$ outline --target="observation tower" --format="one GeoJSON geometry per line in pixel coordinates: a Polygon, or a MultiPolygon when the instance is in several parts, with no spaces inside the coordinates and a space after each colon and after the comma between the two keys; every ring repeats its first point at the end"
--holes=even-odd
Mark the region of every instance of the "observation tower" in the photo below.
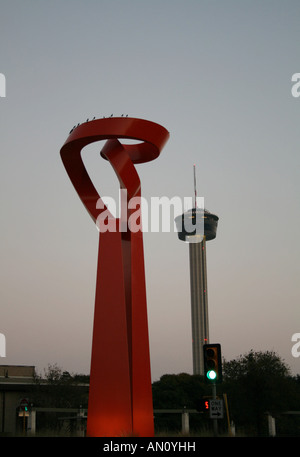
{"type": "Polygon", "coordinates": [[[216,237],[217,228],[219,217],[205,209],[197,207],[195,165],[194,167],[194,179],[195,201],[193,208],[175,218],[178,234],[178,238],[182,241],[189,243],[190,282],[191,298],[192,345],[193,357],[193,374],[204,375],[203,344],[209,344],[209,338],[208,300],[207,287],[206,243],[216,237]]]}

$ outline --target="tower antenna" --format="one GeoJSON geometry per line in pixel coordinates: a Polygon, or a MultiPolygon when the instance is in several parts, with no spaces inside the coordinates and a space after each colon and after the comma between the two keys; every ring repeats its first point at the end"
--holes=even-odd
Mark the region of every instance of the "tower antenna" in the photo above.
{"type": "Polygon", "coordinates": [[[195,203],[195,209],[197,206],[197,196],[196,181],[196,167],[195,163],[193,167],[194,171],[194,187],[195,203]]]}

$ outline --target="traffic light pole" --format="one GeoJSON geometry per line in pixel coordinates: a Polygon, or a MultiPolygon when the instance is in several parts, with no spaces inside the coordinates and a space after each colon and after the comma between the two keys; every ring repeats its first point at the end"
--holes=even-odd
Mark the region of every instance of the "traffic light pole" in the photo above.
{"type": "MultiPolygon", "coordinates": [[[[216,404],[217,396],[216,387],[217,383],[222,382],[222,369],[221,350],[221,346],[218,342],[214,344],[207,344],[203,345],[204,367],[204,376],[205,382],[211,384],[212,388],[212,395],[213,403],[216,404]]],[[[214,436],[218,436],[218,425],[216,417],[210,413],[210,416],[213,421],[213,426],[214,436]]]]}
{"type": "MultiPolygon", "coordinates": [[[[213,419],[213,432],[215,437],[219,436],[218,435],[218,424],[217,419],[213,419]]],[[[217,397],[216,392],[216,385],[214,382],[212,385],[212,394],[213,400],[216,400],[217,397]]]]}

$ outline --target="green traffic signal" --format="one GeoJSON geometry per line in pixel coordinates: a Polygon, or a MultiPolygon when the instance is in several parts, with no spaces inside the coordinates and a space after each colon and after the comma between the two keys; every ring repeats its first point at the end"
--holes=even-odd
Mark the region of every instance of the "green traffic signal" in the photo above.
{"type": "Polygon", "coordinates": [[[206,382],[211,384],[218,383],[222,382],[222,369],[221,352],[221,348],[220,344],[203,344],[204,368],[204,374],[206,382]]]}
{"type": "Polygon", "coordinates": [[[213,370],[209,370],[206,375],[209,380],[215,380],[217,376],[217,373],[213,370]]]}

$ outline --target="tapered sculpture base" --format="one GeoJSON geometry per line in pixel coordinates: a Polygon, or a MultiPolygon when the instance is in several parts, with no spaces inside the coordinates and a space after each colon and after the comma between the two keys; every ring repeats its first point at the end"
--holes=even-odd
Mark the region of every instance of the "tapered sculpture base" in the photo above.
{"type": "Polygon", "coordinates": [[[92,360],[91,366],[87,429],[87,436],[153,436],[154,429],[149,349],[148,344],[148,330],[144,273],[143,248],[141,233],[122,233],[118,231],[101,233],[99,243],[98,268],[94,320],[92,360]],[[128,253],[124,259],[124,249],[128,253]],[[124,268],[124,260],[129,264],[124,268]]]}

